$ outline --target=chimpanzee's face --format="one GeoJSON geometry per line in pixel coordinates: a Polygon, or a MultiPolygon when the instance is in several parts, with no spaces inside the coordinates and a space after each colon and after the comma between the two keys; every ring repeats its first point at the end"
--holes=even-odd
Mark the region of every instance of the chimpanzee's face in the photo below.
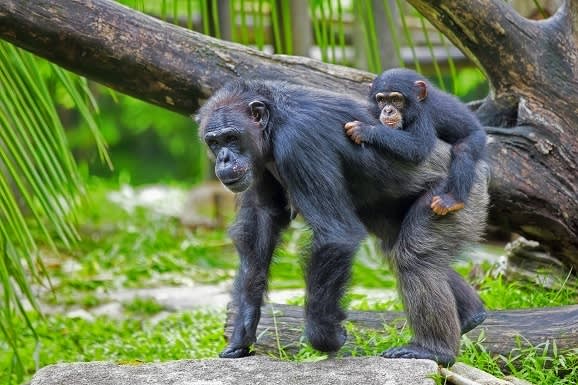
{"type": "Polygon", "coordinates": [[[263,127],[267,124],[268,112],[263,102],[254,100],[245,107],[225,105],[217,108],[205,117],[201,124],[203,132],[202,136],[206,144],[215,158],[215,174],[224,185],[233,192],[238,193],[247,190],[253,183],[255,165],[259,164],[261,156],[259,147],[255,142],[255,133],[260,134],[263,127]]]}
{"type": "Polygon", "coordinates": [[[400,129],[403,127],[403,115],[406,102],[406,97],[400,92],[394,92],[384,93],[380,92],[375,95],[375,100],[380,110],[379,120],[385,125],[391,128],[400,129]]]}
{"type": "Polygon", "coordinates": [[[369,97],[374,116],[380,120],[382,124],[391,128],[403,130],[404,126],[420,115],[420,110],[419,106],[427,97],[427,84],[418,74],[412,71],[401,69],[394,69],[386,71],[376,78],[371,84],[369,97]]]}

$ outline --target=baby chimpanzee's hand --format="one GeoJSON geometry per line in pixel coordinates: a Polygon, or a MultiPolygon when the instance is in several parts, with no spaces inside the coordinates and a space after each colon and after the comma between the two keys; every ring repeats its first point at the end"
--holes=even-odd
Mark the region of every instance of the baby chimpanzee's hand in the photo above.
{"type": "Polygon", "coordinates": [[[345,124],[344,128],[347,134],[354,143],[358,144],[362,144],[365,140],[364,134],[367,128],[365,124],[361,122],[357,121],[352,121],[354,122],[349,122],[345,124]]]}

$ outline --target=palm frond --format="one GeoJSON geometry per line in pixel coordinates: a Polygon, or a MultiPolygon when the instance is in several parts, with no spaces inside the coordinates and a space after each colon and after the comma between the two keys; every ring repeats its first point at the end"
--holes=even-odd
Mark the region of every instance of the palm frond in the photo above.
{"type": "Polygon", "coordinates": [[[445,84],[438,61],[438,59],[434,51],[432,42],[430,40],[428,28],[426,24],[425,18],[423,16],[419,15],[420,24],[422,29],[422,32],[427,46],[432,59],[432,61],[434,68],[435,74],[437,78],[439,87],[443,90],[447,90],[445,84]]]}
{"type": "Polygon", "coordinates": [[[16,350],[17,342],[13,321],[21,317],[33,330],[25,309],[24,300],[38,311],[38,305],[30,286],[29,276],[41,283],[45,273],[41,258],[41,245],[54,250],[57,241],[68,247],[79,238],[75,228],[74,210],[83,191],[82,184],[75,162],[68,145],[64,129],[58,115],[50,85],[58,84],[64,88],[93,133],[102,160],[110,164],[105,144],[100,135],[94,116],[97,110],[95,101],[90,94],[86,80],[45,62],[6,43],[0,43],[0,220],[0,247],[2,254],[0,261],[0,299],[3,305],[0,315],[0,331],[14,350],[15,371],[22,370],[21,360],[16,350]]]}
{"type": "Polygon", "coordinates": [[[395,9],[392,9],[391,5],[390,0],[383,0],[386,20],[392,41],[400,67],[406,67],[402,57],[401,44],[398,30],[396,30],[396,24],[394,20],[394,15],[397,16],[397,14],[394,14],[395,9]]]}

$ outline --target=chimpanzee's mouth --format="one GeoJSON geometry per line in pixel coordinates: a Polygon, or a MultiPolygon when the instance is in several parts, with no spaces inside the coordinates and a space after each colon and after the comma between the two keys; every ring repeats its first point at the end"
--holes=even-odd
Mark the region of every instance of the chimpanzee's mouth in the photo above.
{"type": "Polygon", "coordinates": [[[382,123],[385,125],[389,126],[393,128],[397,128],[397,123],[398,121],[394,119],[382,119],[382,123]]]}
{"type": "Polygon", "coordinates": [[[251,183],[251,178],[247,176],[250,173],[246,173],[237,179],[233,180],[229,180],[225,182],[221,181],[226,188],[235,193],[243,192],[244,191],[249,187],[251,183]]]}

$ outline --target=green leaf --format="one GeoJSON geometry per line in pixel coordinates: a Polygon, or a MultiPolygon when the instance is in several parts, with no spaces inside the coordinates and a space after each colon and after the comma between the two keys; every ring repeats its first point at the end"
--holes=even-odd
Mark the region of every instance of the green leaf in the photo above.
{"type": "Polygon", "coordinates": [[[0,41],[0,224],[0,282],[2,286],[0,300],[3,304],[0,314],[0,331],[13,351],[14,357],[12,361],[18,378],[22,378],[22,360],[17,349],[20,336],[16,331],[15,321],[22,320],[32,332],[34,338],[38,338],[25,310],[24,299],[38,312],[39,308],[30,286],[30,278],[40,282],[46,273],[40,257],[40,244],[54,250],[57,242],[69,247],[79,238],[75,228],[75,211],[84,190],[75,161],[70,151],[63,126],[59,118],[55,98],[49,90],[57,85],[64,88],[73,105],[79,112],[90,128],[102,160],[110,165],[110,161],[94,115],[99,110],[89,90],[86,80],[45,62],[6,43],[0,41]]]}

